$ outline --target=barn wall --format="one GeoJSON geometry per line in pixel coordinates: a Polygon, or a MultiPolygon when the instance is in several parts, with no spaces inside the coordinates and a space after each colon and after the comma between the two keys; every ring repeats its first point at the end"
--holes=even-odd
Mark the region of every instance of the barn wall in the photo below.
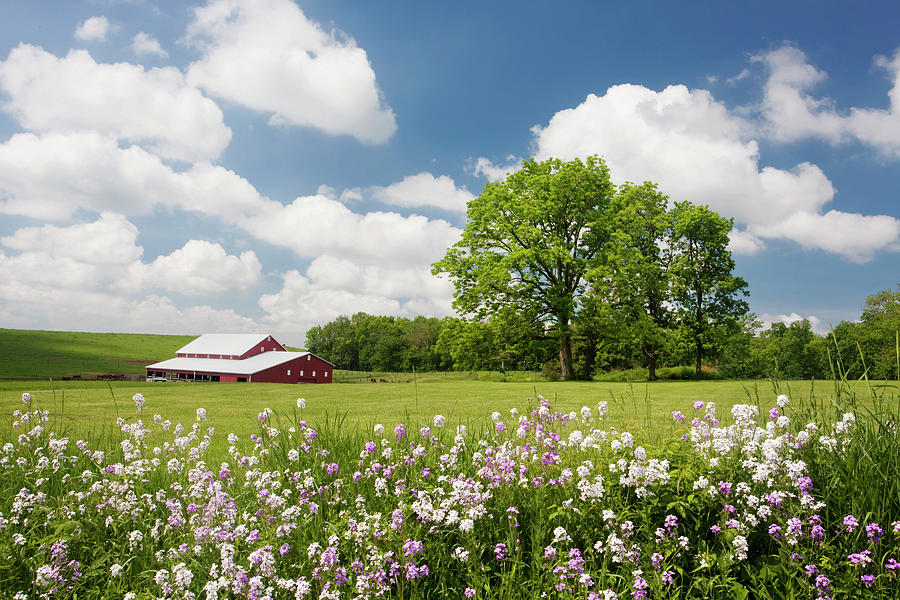
{"type": "Polygon", "coordinates": [[[287,351],[284,347],[270,336],[269,337],[245,352],[240,358],[243,359],[265,352],[276,351],[287,351]]]}

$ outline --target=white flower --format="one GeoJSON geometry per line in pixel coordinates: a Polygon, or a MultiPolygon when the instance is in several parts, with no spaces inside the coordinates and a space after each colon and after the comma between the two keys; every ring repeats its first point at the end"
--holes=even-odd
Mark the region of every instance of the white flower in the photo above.
{"type": "Polygon", "coordinates": [[[207,420],[207,412],[205,408],[197,408],[196,413],[196,418],[198,422],[207,420]]]}
{"type": "Polygon", "coordinates": [[[434,425],[435,427],[440,428],[444,426],[445,424],[445,417],[439,414],[434,416],[434,425]]]}
{"type": "Polygon", "coordinates": [[[296,402],[297,408],[305,409],[306,407],[306,403],[305,399],[301,397],[302,398],[298,398],[296,402]]]}
{"type": "Polygon", "coordinates": [[[569,435],[568,440],[570,444],[575,446],[580,445],[583,440],[583,433],[579,430],[573,430],[569,435]]]}
{"type": "Polygon", "coordinates": [[[745,536],[736,536],[732,544],[736,551],[735,558],[740,561],[746,560],[747,556],[748,548],[748,544],[747,540],[745,536]]]}
{"type": "Polygon", "coordinates": [[[460,521],[459,527],[461,532],[467,533],[473,531],[474,527],[474,521],[469,518],[465,518],[460,521]]]}
{"type": "Polygon", "coordinates": [[[780,408],[784,408],[788,403],[789,399],[786,395],[782,394],[777,397],[776,400],[777,403],[780,408]]]}
{"type": "Polygon", "coordinates": [[[381,424],[376,424],[374,427],[374,433],[377,437],[378,436],[382,435],[384,431],[384,426],[381,424]]]}
{"type": "Polygon", "coordinates": [[[115,562],[110,569],[110,573],[111,577],[115,578],[120,577],[124,569],[122,566],[115,562]]]}
{"type": "Polygon", "coordinates": [[[554,535],[553,543],[557,543],[563,541],[570,541],[571,538],[563,527],[559,527],[555,528],[553,533],[554,535]]]}

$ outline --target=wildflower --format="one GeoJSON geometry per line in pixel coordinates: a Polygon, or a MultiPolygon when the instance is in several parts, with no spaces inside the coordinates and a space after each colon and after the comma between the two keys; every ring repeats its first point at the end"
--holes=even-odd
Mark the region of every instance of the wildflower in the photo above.
{"type": "Polygon", "coordinates": [[[469,599],[475,597],[476,593],[475,589],[467,587],[464,592],[465,597],[469,599]]]}
{"type": "Polygon", "coordinates": [[[374,433],[376,436],[380,436],[383,434],[384,430],[384,426],[381,424],[376,424],[374,427],[374,433]]]}
{"type": "Polygon", "coordinates": [[[494,548],[494,552],[497,562],[504,562],[508,555],[508,548],[505,543],[497,543],[494,548]]]}
{"type": "Polygon", "coordinates": [[[142,414],[144,402],[144,398],[142,394],[137,393],[133,396],[133,400],[136,406],[138,413],[142,414]]]}
{"type": "Polygon", "coordinates": [[[296,404],[297,408],[304,409],[306,408],[306,403],[305,399],[301,397],[297,399],[296,404]]]}
{"type": "Polygon", "coordinates": [[[26,392],[21,395],[22,403],[26,406],[30,406],[32,398],[30,393],[26,392]]]}
{"type": "Polygon", "coordinates": [[[705,405],[703,401],[699,400],[698,400],[693,403],[693,408],[698,411],[703,409],[705,405]]]}
{"type": "Polygon", "coordinates": [[[884,568],[891,571],[895,571],[900,570],[900,563],[895,558],[891,558],[885,563],[884,568]]]}
{"type": "Polygon", "coordinates": [[[677,410],[672,412],[672,414],[673,420],[679,423],[684,423],[686,417],[681,411],[677,410]]]}
{"type": "Polygon", "coordinates": [[[207,412],[205,408],[197,408],[196,413],[196,419],[198,422],[205,421],[207,418],[207,412]]]}
{"type": "Polygon", "coordinates": [[[434,416],[434,427],[439,428],[440,428],[444,427],[445,423],[445,417],[439,414],[434,416]]]}
{"type": "Polygon", "coordinates": [[[873,522],[867,525],[865,529],[866,529],[868,539],[872,542],[876,544],[880,542],[880,537],[878,537],[884,533],[878,524],[873,522]]]}
{"type": "Polygon", "coordinates": [[[852,532],[858,527],[859,523],[855,516],[851,514],[844,517],[843,521],[843,525],[846,532],[852,532]]]}
{"type": "Polygon", "coordinates": [[[747,556],[748,548],[748,544],[747,540],[745,536],[736,536],[733,541],[732,544],[736,551],[735,556],[737,560],[741,561],[746,560],[747,556]]]}
{"type": "Polygon", "coordinates": [[[783,408],[788,404],[789,400],[788,396],[787,396],[783,394],[777,396],[776,401],[776,402],[780,408],[783,408]]]}
{"type": "Polygon", "coordinates": [[[406,434],[405,426],[401,423],[395,426],[394,430],[394,434],[398,442],[407,437],[407,432],[406,434]]]}
{"type": "Polygon", "coordinates": [[[673,571],[665,571],[662,575],[662,581],[663,585],[672,585],[674,582],[674,575],[675,575],[673,571]]]}
{"type": "Polygon", "coordinates": [[[875,580],[875,576],[870,574],[865,574],[860,577],[863,584],[865,584],[867,588],[870,588],[873,584],[875,580]]]}
{"type": "Polygon", "coordinates": [[[861,552],[848,555],[848,559],[852,565],[856,566],[865,565],[872,562],[871,557],[871,551],[865,550],[861,552]]]}
{"type": "Polygon", "coordinates": [[[115,562],[110,568],[110,576],[114,578],[120,577],[124,569],[122,566],[115,562]]]}

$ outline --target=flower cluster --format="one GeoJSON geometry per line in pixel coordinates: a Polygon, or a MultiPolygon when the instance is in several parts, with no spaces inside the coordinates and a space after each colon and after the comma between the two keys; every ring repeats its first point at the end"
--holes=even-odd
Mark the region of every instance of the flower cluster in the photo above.
{"type": "Polygon", "coordinates": [[[173,424],[157,415],[145,421],[146,402],[138,393],[134,418],[119,420],[120,439],[113,445],[65,438],[48,429],[48,413],[35,409],[30,395],[23,395],[24,411],[15,411],[14,426],[20,433],[0,449],[0,513],[0,547],[10,563],[3,591],[28,597],[87,596],[87,590],[111,590],[111,597],[138,598],[359,599],[447,597],[614,599],[715,597],[755,583],[746,565],[768,565],[781,556],[779,576],[802,588],[802,597],[834,598],[839,592],[889,598],[900,596],[900,522],[890,516],[842,514],[836,519],[819,494],[805,452],[844,452],[859,425],[851,415],[834,424],[794,425],[786,396],[761,416],[757,406],[735,405],[723,426],[714,403],[696,401],[692,418],[678,411],[672,415],[685,437],[658,451],[633,433],[606,426],[607,402],[563,413],[540,396],[526,409],[494,414],[484,431],[450,426],[441,414],[424,424],[375,425],[366,436],[318,429],[298,417],[283,425],[281,413],[266,408],[257,415],[257,433],[244,440],[233,434],[217,437],[200,408],[192,425],[173,424]],[[830,431],[834,443],[815,438],[817,431],[830,431]]]}

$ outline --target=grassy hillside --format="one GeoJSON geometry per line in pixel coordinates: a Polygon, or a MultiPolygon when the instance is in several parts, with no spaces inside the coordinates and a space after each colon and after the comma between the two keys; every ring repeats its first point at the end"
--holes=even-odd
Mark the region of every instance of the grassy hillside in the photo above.
{"type": "Polygon", "coordinates": [[[91,377],[103,373],[143,373],[147,364],[174,357],[176,350],[196,337],[190,336],[69,332],[27,330],[0,329],[0,379],[19,378],[59,378],[76,375],[91,377]]]}

